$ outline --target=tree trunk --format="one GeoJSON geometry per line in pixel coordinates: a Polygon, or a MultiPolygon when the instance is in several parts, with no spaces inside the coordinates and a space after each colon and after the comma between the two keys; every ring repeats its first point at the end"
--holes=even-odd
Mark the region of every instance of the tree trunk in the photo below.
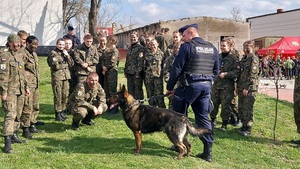
{"type": "Polygon", "coordinates": [[[91,0],[91,3],[89,15],[89,32],[94,38],[94,44],[97,43],[97,34],[96,30],[97,24],[97,18],[98,12],[100,8],[102,0],[91,0]]]}

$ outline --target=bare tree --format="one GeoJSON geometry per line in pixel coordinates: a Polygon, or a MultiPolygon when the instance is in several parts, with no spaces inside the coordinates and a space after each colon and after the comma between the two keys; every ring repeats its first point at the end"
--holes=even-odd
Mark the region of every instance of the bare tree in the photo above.
{"type": "Polygon", "coordinates": [[[88,0],[63,0],[63,26],[65,27],[69,22],[72,18],[74,18],[85,11],[87,8],[86,4],[88,0]]]}
{"type": "Polygon", "coordinates": [[[244,21],[244,17],[241,10],[239,8],[233,7],[231,11],[231,15],[232,15],[230,19],[234,20],[235,21],[244,21]]]}

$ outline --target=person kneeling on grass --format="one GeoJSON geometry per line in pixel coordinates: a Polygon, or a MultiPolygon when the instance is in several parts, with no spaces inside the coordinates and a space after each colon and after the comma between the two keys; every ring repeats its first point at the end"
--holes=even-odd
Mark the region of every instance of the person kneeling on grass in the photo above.
{"type": "Polygon", "coordinates": [[[93,125],[92,119],[96,116],[100,114],[101,114],[107,110],[106,97],[104,90],[101,86],[98,81],[99,78],[97,73],[93,72],[91,72],[88,76],[86,82],[80,83],[75,87],[75,89],[70,96],[69,99],[67,106],[68,109],[73,116],[72,129],[74,130],[78,130],[80,121],[84,124],[89,125],[93,125]]]}

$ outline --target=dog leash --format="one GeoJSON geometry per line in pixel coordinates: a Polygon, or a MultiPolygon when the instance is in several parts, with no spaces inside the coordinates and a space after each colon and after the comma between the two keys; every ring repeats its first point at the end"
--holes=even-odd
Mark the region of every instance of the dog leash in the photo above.
{"type": "Polygon", "coordinates": [[[164,95],[151,96],[150,98],[146,98],[141,100],[137,100],[141,103],[142,103],[146,101],[152,100],[153,99],[157,99],[167,97],[171,94],[162,94],[164,95]]]}

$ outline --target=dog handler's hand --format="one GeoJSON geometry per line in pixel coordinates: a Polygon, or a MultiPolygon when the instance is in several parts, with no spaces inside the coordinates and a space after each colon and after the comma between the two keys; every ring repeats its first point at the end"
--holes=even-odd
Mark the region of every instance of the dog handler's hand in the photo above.
{"type": "Polygon", "coordinates": [[[171,91],[167,90],[165,94],[166,95],[169,97],[170,96],[174,95],[174,90],[171,91]]]}

